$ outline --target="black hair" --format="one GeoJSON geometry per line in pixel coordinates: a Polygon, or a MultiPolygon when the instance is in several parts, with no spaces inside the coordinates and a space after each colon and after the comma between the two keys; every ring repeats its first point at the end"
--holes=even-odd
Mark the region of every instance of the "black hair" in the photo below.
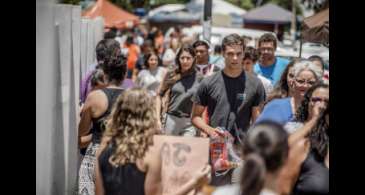
{"type": "Polygon", "coordinates": [[[274,47],[276,50],[277,46],[277,40],[275,36],[271,33],[266,33],[264,34],[259,38],[258,43],[259,48],[262,42],[273,42],[274,47]]]}
{"type": "Polygon", "coordinates": [[[134,40],[133,36],[129,35],[126,39],[126,43],[129,44],[133,44],[134,40]]]}
{"type": "Polygon", "coordinates": [[[114,80],[118,83],[120,83],[124,78],[126,71],[126,59],[121,53],[120,45],[116,40],[112,39],[106,39],[101,41],[103,41],[103,46],[105,47],[99,48],[103,55],[103,59],[99,62],[99,65],[104,72],[105,76],[106,74],[109,82],[110,82],[114,80]]]}
{"type": "MultiPolygon", "coordinates": [[[[194,49],[191,45],[184,43],[178,51],[175,58],[175,62],[177,66],[177,68],[167,73],[162,84],[160,92],[160,96],[163,96],[167,91],[169,89],[179,80],[184,76],[196,73],[195,67],[196,59],[194,59],[192,66],[189,70],[183,73],[181,71],[181,64],[179,59],[182,54],[184,51],[187,52],[192,55],[193,58],[195,58],[196,54],[194,49]]],[[[203,75],[198,75],[201,76],[203,75]]]]}
{"type": "MultiPolygon", "coordinates": [[[[329,124],[327,120],[326,119],[326,115],[330,114],[329,113],[329,102],[326,108],[323,112],[322,112],[316,125],[311,131],[308,136],[309,139],[311,144],[311,148],[320,156],[322,160],[324,159],[327,153],[327,149],[329,145],[329,137],[328,133],[329,129],[329,124]]],[[[316,89],[323,88],[329,88],[329,85],[328,85],[321,82],[315,85],[314,85],[310,88],[308,90],[304,96],[304,98],[296,113],[296,120],[303,123],[307,121],[309,116],[309,106],[313,93],[316,89]]]]}
{"type": "Polygon", "coordinates": [[[308,60],[313,62],[314,61],[319,61],[321,63],[323,71],[324,69],[325,71],[325,63],[323,59],[321,59],[323,58],[317,55],[313,55],[309,57],[308,60]]]}
{"type": "Polygon", "coordinates": [[[144,67],[148,69],[149,67],[148,61],[150,57],[152,57],[154,54],[157,58],[158,64],[159,67],[161,64],[161,60],[158,54],[156,54],[158,53],[153,51],[151,52],[150,52],[144,56],[144,67]]]}
{"type": "Polygon", "coordinates": [[[249,46],[245,48],[243,60],[250,59],[254,62],[256,62],[258,59],[258,53],[256,49],[250,46],[249,46]]]}
{"type": "Polygon", "coordinates": [[[104,73],[102,69],[98,68],[97,68],[93,71],[90,81],[90,83],[92,87],[96,87],[98,84],[98,82],[103,82],[104,84],[104,73]]]}
{"type": "Polygon", "coordinates": [[[281,124],[271,121],[266,120],[258,123],[249,129],[243,145],[243,155],[245,158],[244,166],[242,171],[241,184],[241,195],[259,195],[264,185],[266,172],[273,173],[277,172],[284,164],[287,159],[289,147],[288,144],[288,135],[281,124]]]}
{"type": "Polygon", "coordinates": [[[95,51],[96,49],[96,56],[98,63],[99,64],[103,63],[105,58],[110,55],[111,55],[112,52],[118,49],[120,50],[120,45],[116,40],[112,39],[104,39],[100,41],[99,41],[97,45],[95,51]]]}
{"type": "Polygon", "coordinates": [[[192,46],[193,46],[194,49],[197,47],[202,45],[206,47],[206,49],[209,49],[210,48],[209,44],[205,41],[201,40],[198,40],[194,42],[192,46]]]}
{"type": "Polygon", "coordinates": [[[222,49],[221,45],[215,45],[214,49],[214,53],[219,53],[219,55],[222,51],[222,49]]]}
{"type": "Polygon", "coordinates": [[[104,33],[104,37],[102,38],[107,39],[114,39],[116,36],[116,31],[112,30],[109,31],[104,33]]]}
{"type": "Polygon", "coordinates": [[[222,41],[222,50],[224,51],[226,50],[226,46],[235,45],[242,45],[243,47],[243,52],[245,49],[245,44],[241,37],[238,34],[234,33],[235,34],[231,34],[225,37],[224,38],[222,41]]]}

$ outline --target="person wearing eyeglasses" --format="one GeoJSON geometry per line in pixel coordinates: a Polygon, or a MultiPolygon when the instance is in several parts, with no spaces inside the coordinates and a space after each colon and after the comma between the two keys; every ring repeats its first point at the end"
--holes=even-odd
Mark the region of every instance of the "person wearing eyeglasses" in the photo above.
{"type": "Polygon", "coordinates": [[[281,194],[305,195],[308,194],[329,194],[329,110],[329,85],[321,83],[311,87],[307,92],[301,105],[297,111],[295,121],[285,125],[286,129],[292,132],[289,137],[288,142],[290,149],[289,158],[279,177],[278,184],[281,194]]]}
{"type": "Polygon", "coordinates": [[[276,121],[282,125],[284,125],[288,122],[294,120],[294,116],[300,104],[304,97],[304,95],[311,86],[321,81],[322,76],[322,72],[320,68],[312,62],[306,60],[302,60],[295,63],[293,67],[294,74],[293,87],[293,92],[292,97],[289,97],[280,99],[276,99],[268,103],[264,108],[260,116],[257,118],[256,123],[261,121],[265,119],[270,120],[276,121]]]}
{"type": "Polygon", "coordinates": [[[254,69],[255,73],[263,76],[270,80],[273,85],[274,86],[275,86],[289,62],[288,60],[283,58],[277,57],[275,57],[275,51],[277,47],[277,40],[273,33],[267,33],[263,35],[259,38],[258,45],[258,49],[260,57],[258,63],[255,64],[254,69]]]}

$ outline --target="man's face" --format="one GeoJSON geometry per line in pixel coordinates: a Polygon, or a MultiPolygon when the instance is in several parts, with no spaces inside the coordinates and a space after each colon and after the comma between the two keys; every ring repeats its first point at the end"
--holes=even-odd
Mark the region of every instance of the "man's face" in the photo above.
{"type": "Polygon", "coordinates": [[[261,42],[259,46],[259,51],[261,60],[265,61],[270,60],[272,60],[274,57],[275,51],[274,42],[261,42]]]}
{"type": "Polygon", "coordinates": [[[228,68],[235,69],[242,69],[243,51],[243,47],[244,46],[236,44],[238,45],[227,45],[224,51],[223,56],[225,59],[225,64],[228,68]]]}
{"type": "Polygon", "coordinates": [[[197,64],[207,64],[209,59],[209,56],[207,47],[203,45],[199,45],[201,46],[197,46],[195,49],[196,54],[197,64]]]}

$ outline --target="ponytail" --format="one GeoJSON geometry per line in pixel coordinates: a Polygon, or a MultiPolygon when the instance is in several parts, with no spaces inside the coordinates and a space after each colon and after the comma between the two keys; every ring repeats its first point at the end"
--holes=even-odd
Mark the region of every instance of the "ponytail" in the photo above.
{"type": "Polygon", "coordinates": [[[244,195],[259,195],[264,185],[265,179],[265,175],[266,171],[264,159],[259,155],[255,153],[253,153],[248,155],[245,159],[244,165],[241,178],[241,194],[244,195]]]}

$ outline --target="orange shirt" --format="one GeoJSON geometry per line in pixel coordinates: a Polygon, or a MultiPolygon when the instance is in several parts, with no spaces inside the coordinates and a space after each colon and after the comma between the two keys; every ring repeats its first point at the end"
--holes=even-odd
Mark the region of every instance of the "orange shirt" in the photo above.
{"type": "Polygon", "coordinates": [[[132,44],[128,46],[124,45],[126,46],[123,47],[128,48],[127,65],[128,69],[133,70],[138,59],[139,53],[140,53],[139,50],[138,46],[134,44],[132,44]]]}
{"type": "Polygon", "coordinates": [[[164,45],[164,38],[161,34],[160,36],[155,37],[155,45],[156,49],[158,48],[159,55],[160,54],[162,54],[164,50],[163,43],[164,45]]]}

